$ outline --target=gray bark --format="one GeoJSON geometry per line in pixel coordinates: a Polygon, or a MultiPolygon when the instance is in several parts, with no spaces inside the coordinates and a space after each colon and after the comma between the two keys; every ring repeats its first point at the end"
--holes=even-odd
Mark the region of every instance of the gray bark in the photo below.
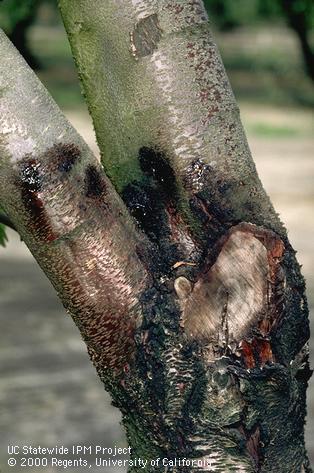
{"type": "Polygon", "coordinates": [[[105,175],[99,163],[82,139],[69,123],[40,82],[4,34],[0,31],[0,48],[2,52],[0,67],[0,196],[1,205],[40,265],[52,282],[65,306],[74,318],[90,350],[94,350],[102,359],[104,364],[116,369],[129,352],[133,342],[133,333],[140,321],[138,306],[138,296],[145,283],[146,273],[136,254],[136,243],[144,239],[137,231],[121,200],[105,175]],[[120,337],[122,331],[126,336],[120,337]]]}
{"type": "MultiPolygon", "coordinates": [[[[87,165],[75,164],[64,177],[49,150],[60,141],[59,114],[49,130],[52,139],[47,146],[40,137],[49,99],[38,108],[31,108],[33,85],[22,98],[24,112],[15,108],[12,88],[6,85],[2,99],[7,115],[13,114],[13,121],[1,123],[3,163],[0,184],[3,206],[58,289],[82,331],[98,373],[121,410],[133,457],[194,460],[194,466],[175,465],[167,470],[176,472],[197,471],[284,473],[310,471],[304,444],[305,394],[309,373],[307,357],[308,318],[303,279],[285,231],[259,181],[247,144],[233,95],[209,28],[202,1],[111,0],[91,2],[87,0],[60,0],[60,6],[93,120],[105,170],[130,212],[132,219],[103,174],[97,169],[97,179],[90,179],[87,165]],[[35,198],[40,200],[49,222],[29,212],[35,198]],[[39,187],[33,183],[33,166],[44,178],[39,187]],[[79,235],[80,229],[84,235],[72,249],[67,237],[79,235]],[[36,159],[30,170],[22,164],[35,152],[36,159]],[[86,205],[94,220],[81,218],[82,207],[86,205]],[[42,147],[28,147],[30,133],[32,144],[38,140],[42,147]],[[58,245],[58,265],[53,264],[57,254],[50,251],[58,245]],[[63,191],[52,199],[53,186],[63,191]],[[14,161],[18,155],[22,165],[17,170],[14,161]],[[72,226],[71,214],[81,216],[72,226]],[[25,183],[27,199],[23,199],[25,183]],[[10,140],[5,141],[7,128],[10,140]]],[[[20,89],[30,79],[20,73],[20,89]]],[[[7,72],[4,84],[11,84],[12,74],[7,72]]]]}

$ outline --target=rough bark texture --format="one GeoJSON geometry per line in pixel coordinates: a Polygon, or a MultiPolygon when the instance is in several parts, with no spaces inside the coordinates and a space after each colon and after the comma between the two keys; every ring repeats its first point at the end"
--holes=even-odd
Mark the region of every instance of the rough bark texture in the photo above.
{"type": "MultiPolygon", "coordinates": [[[[310,471],[304,444],[305,394],[309,374],[307,344],[309,330],[303,279],[285,231],[259,181],[247,144],[233,95],[208,25],[208,21],[202,2],[198,0],[167,1],[163,0],[60,0],[60,6],[93,120],[105,170],[130,211],[137,228],[133,227],[123,208],[123,220],[115,209],[122,205],[110,186],[111,195],[106,198],[98,179],[91,179],[83,203],[94,197],[89,210],[105,204],[123,235],[122,244],[115,246],[116,236],[100,238],[95,224],[85,226],[89,243],[94,249],[92,261],[102,259],[103,251],[115,252],[117,264],[129,284],[126,292],[116,282],[116,273],[110,278],[101,272],[96,264],[93,272],[99,295],[95,311],[88,311],[79,296],[74,306],[81,309],[76,320],[88,320],[95,331],[96,345],[89,344],[89,352],[101,378],[121,411],[132,451],[132,457],[173,459],[174,465],[160,471],[187,472],[195,471],[285,473],[310,471]],[[113,372],[103,355],[111,343],[110,352],[120,352],[119,341],[106,335],[103,313],[109,314],[104,293],[110,300],[136,296],[136,302],[128,300],[127,307],[137,308],[141,320],[129,337],[131,348],[113,372]],[[127,253],[133,258],[129,272],[122,265],[127,253]],[[177,461],[184,458],[195,462],[188,467],[177,461]]],[[[90,294],[88,270],[79,288],[65,272],[66,301],[71,292],[90,294]]],[[[11,186],[6,196],[6,209],[10,217],[15,215],[15,199],[24,193],[11,186]]],[[[33,229],[29,225],[27,203],[14,219],[27,236],[33,229]]],[[[80,195],[80,187],[70,181],[65,184],[60,207],[53,205],[55,218],[62,214],[64,195],[68,186],[80,195]]],[[[126,312],[118,311],[114,320],[121,321],[119,340],[125,333],[126,312]]],[[[49,266],[51,257],[46,242],[41,253],[35,254],[49,266]]],[[[76,196],[70,204],[75,215],[81,201],[76,196]]],[[[5,144],[5,155],[15,156],[15,150],[5,144]]],[[[58,131],[48,149],[59,141],[58,131]]],[[[63,235],[65,221],[56,226],[63,235]]],[[[71,253],[69,259],[74,267],[78,263],[71,253]]],[[[36,156],[45,156],[46,145],[36,156]]],[[[79,248],[82,252],[86,241],[80,240],[79,248]]],[[[90,256],[86,256],[85,267],[89,267],[90,256]]],[[[58,174],[54,182],[64,182],[58,174]]],[[[30,152],[23,147],[23,156],[30,152]]],[[[40,222],[38,228],[47,228],[40,222]]]]}
{"type": "Polygon", "coordinates": [[[82,139],[71,126],[22,58],[1,31],[0,33],[0,48],[2,52],[0,68],[0,203],[39,263],[54,285],[65,306],[73,316],[89,348],[98,353],[105,365],[118,371],[133,350],[133,333],[140,321],[138,299],[147,274],[136,253],[136,242],[144,240],[136,230],[121,200],[115,192],[97,160],[82,139]]]}

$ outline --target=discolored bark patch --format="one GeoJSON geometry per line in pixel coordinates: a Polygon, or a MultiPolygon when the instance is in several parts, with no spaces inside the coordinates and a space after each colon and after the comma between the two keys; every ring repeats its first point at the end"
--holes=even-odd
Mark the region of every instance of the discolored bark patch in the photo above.
{"type": "Polygon", "coordinates": [[[187,191],[193,193],[201,191],[206,185],[213,171],[210,165],[204,163],[200,158],[194,161],[187,167],[183,181],[184,186],[187,191]]]}
{"type": "Polygon", "coordinates": [[[39,165],[34,158],[27,158],[21,163],[20,168],[20,174],[22,185],[30,192],[38,192],[41,190],[42,182],[42,178],[39,172],[39,165]]]}
{"type": "Polygon", "coordinates": [[[261,451],[260,438],[261,434],[259,425],[255,425],[249,430],[245,429],[242,425],[239,428],[239,430],[246,439],[246,448],[252,458],[257,469],[258,472],[260,468],[261,458],[261,451]]]}
{"type": "Polygon", "coordinates": [[[39,161],[46,167],[46,171],[54,172],[58,171],[59,172],[66,177],[70,172],[81,157],[81,151],[76,144],[72,143],[63,143],[59,142],[47,149],[43,154],[38,157],[38,161],[39,161]]]}
{"type": "Polygon", "coordinates": [[[85,193],[86,197],[91,198],[97,198],[106,193],[106,184],[102,176],[97,167],[93,165],[89,165],[85,171],[85,177],[84,181],[85,187],[85,193]]]}
{"type": "Polygon", "coordinates": [[[243,366],[249,369],[253,369],[257,366],[263,367],[266,363],[270,363],[276,361],[272,350],[270,341],[266,339],[256,337],[248,340],[242,340],[239,345],[243,366]]]}
{"type": "Polygon", "coordinates": [[[158,48],[158,44],[161,38],[162,34],[157,14],[153,14],[140,20],[136,25],[134,29],[130,34],[131,46],[131,50],[132,54],[136,59],[147,56],[151,54],[158,48]]]}
{"type": "Polygon", "coordinates": [[[126,186],[123,192],[122,197],[128,207],[131,214],[139,224],[142,230],[148,235],[151,240],[156,240],[162,238],[167,238],[169,234],[164,208],[164,204],[163,197],[156,187],[144,184],[138,182],[134,182],[126,186]]]}
{"type": "Polygon", "coordinates": [[[79,148],[75,144],[71,143],[64,144],[58,143],[48,150],[48,154],[52,156],[55,160],[58,170],[63,173],[69,173],[81,155],[79,148]]]}
{"type": "Polygon", "coordinates": [[[40,171],[40,165],[33,157],[26,157],[20,164],[19,174],[16,179],[16,185],[20,188],[22,200],[26,213],[28,224],[35,238],[41,241],[53,241],[55,237],[45,210],[43,202],[39,195],[43,185],[43,177],[40,171]]]}
{"type": "Polygon", "coordinates": [[[138,247],[140,258],[155,276],[163,274],[172,274],[173,266],[179,261],[192,258],[196,250],[196,246],[187,223],[183,219],[178,208],[180,204],[175,174],[165,154],[161,151],[152,147],[141,147],[138,156],[140,167],[144,174],[142,182],[136,181],[127,185],[122,192],[122,198],[128,207],[131,214],[136,220],[140,227],[146,234],[153,245],[148,248],[138,247]]]}
{"type": "Polygon", "coordinates": [[[164,192],[169,199],[173,199],[176,194],[176,179],[174,171],[167,160],[165,155],[160,151],[156,149],[147,147],[142,147],[139,151],[139,160],[140,166],[142,170],[146,175],[150,177],[161,186],[164,192]]]}

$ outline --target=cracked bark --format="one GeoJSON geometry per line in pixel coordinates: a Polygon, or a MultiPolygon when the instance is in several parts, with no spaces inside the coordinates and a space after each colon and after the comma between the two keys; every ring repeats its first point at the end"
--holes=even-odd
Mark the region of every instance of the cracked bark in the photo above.
{"type": "MultiPolygon", "coordinates": [[[[121,412],[132,451],[131,459],[164,457],[174,461],[168,472],[198,471],[284,473],[310,471],[304,443],[305,395],[309,373],[307,343],[309,337],[308,320],[303,278],[285,231],[258,178],[243,131],[236,104],[208,24],[203,4],[198,0],[109,0],[103,1],[60,0],[60,6],[100,146],[103,166],[113,186],[82,142],[20,60],[16,88],[10,87],[12,76],[9,62],[1,66],[6,86],[2,91],[1,152],[3,159],[0,182],[3,207],[54,284],[81,331],[99,375],[121,412]],[[15,89],[26,90],[17,109],[15,89]],[[184,458],[196,462],[191,467],[175,462],[184,458]]],[[[18,59],[1,36],[13,65],[18,59]]]]}

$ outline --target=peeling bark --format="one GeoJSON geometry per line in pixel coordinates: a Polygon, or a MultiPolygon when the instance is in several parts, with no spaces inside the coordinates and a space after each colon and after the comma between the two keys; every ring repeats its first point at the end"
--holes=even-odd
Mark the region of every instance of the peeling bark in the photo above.
{"type": "MultiPolygon", "coordinates": [[[[95,0],[60,0],[60,6],[94,124],[104,167],[113,187],[96,162],[41,89],[32,102],[34,82],[20,71],[20,84],[33,84],[24,94],[22,111],[14,109],[12,88],[4,88],[1,102],[10,121],[2,120],[2,177],[0,184],[6,210],[69,307],[86,340],[91,357],[116,406],[120,408],[134,458],[167,458],[174,463],[167,471],[180,472],[197,471],[283,473],[310,471],[304,443],[305,395],[309,375],[307,343],[309,337],[308,318],[303,279],[285,230],[260,183],[247,145],[236,104],[200,0],[95,0]],[[49,109],[55,118],[44,142],[39,138],[49,109]],[[66,145],[66,161],[55,156],[66,145]],[[187,466],[179,461],[184,458],[193,463],[187,466]],[[130,215],[114,190],[120,194],[130,215]],[[46,99],[38,106],[38,96],[46,99]]],[[[5,84],[12,80],[4,67],[5,84]]]]}

